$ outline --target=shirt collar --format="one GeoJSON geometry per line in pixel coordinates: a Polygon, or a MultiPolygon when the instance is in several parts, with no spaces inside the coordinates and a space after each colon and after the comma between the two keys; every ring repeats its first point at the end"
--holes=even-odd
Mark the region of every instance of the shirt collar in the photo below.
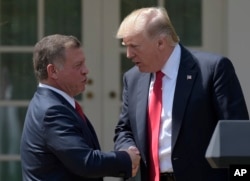
{"type": "Polygon", "coordinates": [[[161,71],[167,76],[171,79],[175,78],[176,77],[177,77],[178,70],[179,68],[181,53],[181,49],[179,44],[177,44],[174,49],[168,60],[166,62],[161,71]]]}
{"type": "Polygon", "coordinates": [[[38,86],[41,87],[47,88],[61,95],[62,96],[75,108],[75,102],[74,98],[73,98],[66,93],[54,87],[41,83],[40,82],[38,86]]]}

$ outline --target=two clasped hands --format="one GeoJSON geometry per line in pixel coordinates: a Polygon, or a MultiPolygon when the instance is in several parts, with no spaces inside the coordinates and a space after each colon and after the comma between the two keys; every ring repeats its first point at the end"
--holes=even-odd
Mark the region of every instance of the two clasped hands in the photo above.
{"type": "Polygon", "coordinates": [[[130,146],[127,150],[121,149],[122,150],[127,152],[130,156],[132,163],[132,177],[136,176],[137,173],[139,168],[140,162],[141,157],[140,154],[139,150],[134,146],[130,146]]]}

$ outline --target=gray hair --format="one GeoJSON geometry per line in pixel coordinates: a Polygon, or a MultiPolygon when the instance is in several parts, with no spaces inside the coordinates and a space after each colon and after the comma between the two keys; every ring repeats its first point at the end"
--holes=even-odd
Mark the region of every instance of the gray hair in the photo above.
{"type": "Polygon", "coordinates": [[[57,63],[62,66],[65,60],[65,49],[68,48],[77,48],[81,47],[81,43],[80,42],[76,37],[57,34],[54,35],[50,35],[43,38],[38,42],[36,44],[34,48],[33,57],[33,66],[35,75],[38,80],[44,80],[48,78],[47,67],[48,64],[53,64],[57,63]]]}

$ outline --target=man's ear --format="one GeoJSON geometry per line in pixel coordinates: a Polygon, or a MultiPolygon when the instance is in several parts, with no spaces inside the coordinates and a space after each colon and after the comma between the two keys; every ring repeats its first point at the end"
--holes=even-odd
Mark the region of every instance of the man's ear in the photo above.
{"type": "Polygon", "coordinates": [[[47,66],[48,78],[57,79],[58,75],[57,77],[57,71],[58,73],[56,66],[52,64],[48,64],[47,66]]]}
{"type": "Polygon", "coordinates": [[[165,47],[167,43],[166,41],[167,41],[165,37],[164,36],[160,36],[157,42],[157,45],[160,50],[163,50],[165,47]]]}

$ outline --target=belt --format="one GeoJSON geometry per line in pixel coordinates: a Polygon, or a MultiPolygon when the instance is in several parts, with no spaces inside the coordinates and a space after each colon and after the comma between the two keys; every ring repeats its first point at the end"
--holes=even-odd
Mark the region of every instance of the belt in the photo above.
{"type": "Polygon", "coordinates": [[[167,173],[161,173],[160,176],[160,181],[176,181],[174,174],[175,173],[171,173],[165,172],[167,173]]]}

